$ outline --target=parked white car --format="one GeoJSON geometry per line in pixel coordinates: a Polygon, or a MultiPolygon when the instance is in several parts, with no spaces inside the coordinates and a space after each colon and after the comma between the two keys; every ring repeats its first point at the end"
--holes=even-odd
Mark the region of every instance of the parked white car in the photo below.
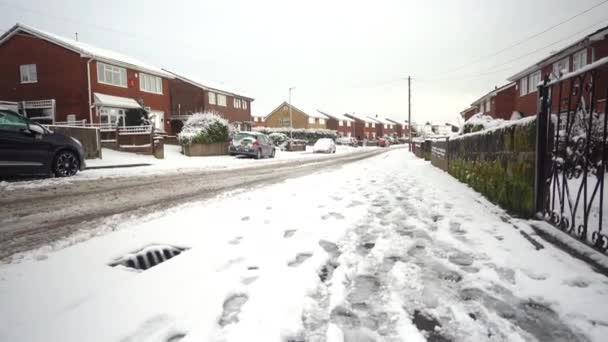
{"type": "Polygon", "coordinates": [[[317,141],[313,147],[313,153],[335,153],[336,151],[336,146],[334,140],[333,140],[329,138],[322,138],[318,140],[317,141]]]}

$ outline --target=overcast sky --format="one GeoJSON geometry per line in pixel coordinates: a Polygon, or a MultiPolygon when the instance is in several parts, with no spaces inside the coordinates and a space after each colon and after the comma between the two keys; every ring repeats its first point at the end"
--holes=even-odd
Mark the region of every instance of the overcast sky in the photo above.
{"type": "Polygon", "coordinates": [[[401,119],[407,118],[407,76],[412,75],[412,113],[414,122],[439,121],[458,122],[459,112],[489,90],[506,83],[506,78],[569,42],[608,23],[608,3],[530,41],[482,62],[472,63],[587,9],[602,0],[457,0],[377,0],[373,1],[289,0],[171,0],[114,0],[94,1],[72,0],[0,0],[0,28],[3,32],[18,22],[72,38],[77,31],[81,41],[121,52],[168,69],[198,78],[216,81],[241,90],[256,99],[252,107],[254,113],[266,114],[288,97],[288,87],[296,87],[292,101],[295,106],[341,112],[357,112],[401,119]],[[510,63],[505,62],[555,42],[559,43],[510,63]]]}

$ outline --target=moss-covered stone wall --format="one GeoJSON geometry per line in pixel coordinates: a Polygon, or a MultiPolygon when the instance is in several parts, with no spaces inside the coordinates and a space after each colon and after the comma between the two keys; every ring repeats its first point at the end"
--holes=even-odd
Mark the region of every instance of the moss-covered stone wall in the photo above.
{"type": "Polygon", "coordinates": [[[449,140],[448,146],[448,172],[454,177],[467,184],[493,202],[504,208],[513,214],[524,217],[531,217],[534,213],[534,192],[536,135],[536,121],[527,120],[524,124],[516,124],[484,133],[482,132],[449,140]]]}

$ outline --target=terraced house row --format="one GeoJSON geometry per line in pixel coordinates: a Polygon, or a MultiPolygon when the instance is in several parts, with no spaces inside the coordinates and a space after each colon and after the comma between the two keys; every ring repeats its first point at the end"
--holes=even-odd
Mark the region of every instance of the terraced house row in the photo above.
{"type": "Polygon", "coordinates": [[[280,127],[302,129],[329,129],[337,131],[338,135],[344,137],[354,137],[360,140],[367,139],[373,140],[380,137],[389,136],[397,138],[407,138],[409,135],[409,126],[407,121],[402,121],[383,118],[378,116],[366,115],[354,113],[330,113],[326,111],[315,109],[302,109],[286,102],[283,102],[269,113],[265,115],[254,115],[254,126],[260,126],[280,128],[280,127]]]}
{"type": "Polygon", "coordinates": [[[86,125],[106,127],[125,124],[126,112],[133,110],[145,110],[156,129],[172,135],[180,131],[183,122],[191,113],[211,110],[218,113],[241,128],[253,125],[251,117],[251,103],[254,99],[241,93],[207,81],[203,81],[151,65],[128,56],[17,23],[0,37],[0,101],[18,102],[21,113],[38,121],[51,124],[64,123],[82,123],[86,125]]]}
{"type": "MultiPolygon", "coordinates": [[[[471,104],[471,106],[460,113],[467,120],[472,116],[479,113],[502,119],[508,120],[515,114],[519,116],[532,116],[537,114],[538,108],[538,87],[545,79],[552,80],[558,79],[569,73],[579,72],[590,67],[608,62],[608,25],[582,38],[508,78],[508,83],[487,93],[471,104]]],[[[599,71],[595,79],[596,84],[594,98],[594,107],[596,112],[604,112],[606,104],[606,88],[608,84],[608,76],[605,71],[599,71]]],[[[575,89],[563,89],[564,94],[575,89]]],[[[560,108],[554,104],[552,108],[560,108]]],[[[553,96],[556,101],[559,96],[553,96]]]]}

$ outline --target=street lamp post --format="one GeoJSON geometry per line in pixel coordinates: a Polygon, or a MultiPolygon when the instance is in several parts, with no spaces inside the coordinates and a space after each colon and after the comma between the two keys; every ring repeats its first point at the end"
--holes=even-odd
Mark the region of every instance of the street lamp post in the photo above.
{"type": "Polygon", "coordinates": [[[296,87],[290,87],[289,90],[289,109],[290,127],[290,139],[293,139],[293,130],[292,115],[292,111],[291,100],[292,90],[296,89],[294,88],[296,87]]]}

